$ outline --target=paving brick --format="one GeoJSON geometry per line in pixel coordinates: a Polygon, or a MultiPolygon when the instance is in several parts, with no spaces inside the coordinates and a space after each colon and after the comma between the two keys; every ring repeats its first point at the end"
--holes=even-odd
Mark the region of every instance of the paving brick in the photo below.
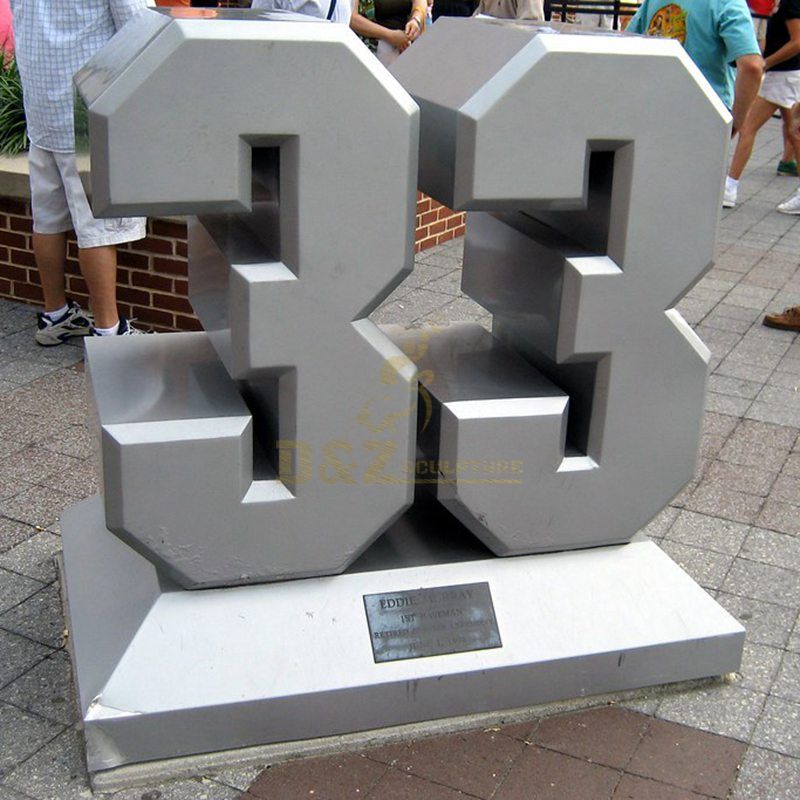
{"type": "Polygon", "coordinates": [[[628,766],[627,771],[638,775],[716,798],[725,798],[734,782],[740,761],[746,746],[732,739],[707,733],[660,720],[653,720],[628,766]]]}
{"type": "Polygon", "coordinates": [[[763,497],[723,488],[716,484],[706,483],[701,483],[687,499],[685,505],[688,510],[714,515],[733,521],[745,523],[752,523],[756,518],[764,503],[763,497]]]}
{"type": "Polygon", "coordinates": [[[666,534],[666,539],[706,550],[735,556],[739,551],[750,527],[746,525],[690,511],[682,510],[666,534]]]}
{"type": "Polygon", "coordinates": [[[767,645],[777,648],[786,647],[797,613],[795,609],[751,598],[737,596],[721,591],[716,596],[717,601],[733,615],[746,629],[748,642],[767,645]]]}
{"type": "Polygon", "coordinates": [[[771,689],[771,694],[786,700],[789,700],[795,703],[800,703],[800,653],[785,652],[779,669],[771,689]]]}
{"type": "Polygon", "coordinates": [[[35,579],[44,583],[49,583],[55,579],[55,557],[61,548],[60,538],[48,532],[34,532],[35,529],[24,526],[27,531],[33,534],[22,542],[0,554],[0,568],[8,570],[35,579]]]}
{"type": "Polygon", "coordinates": [[[53,648],[60,648],[65,626],[62,613],[60,593],[57,585],[53,584],[32,595],[11,609],[0,615],[0,627],[13,633],[25,636],[30,639],[53,648]]]}
{"type": "Polygon", "coordinates": [[[638,746],[651,721],[647,716],[615,707],[605,707],[543,719],[533,735],[533,743],[542,747],[613,768],[624,768],[638,746]]]}
{"type": "Polygon", "coordinates": [[[800,795],[800,760],[759,748],[751,746],[745,754],[739,776],[731,796],[731,800],[796,800],[800,795]]]}
{"type": "Polygon", "coordinates": [[[742,663],[739,673],[741,677],[739,685],[744,688],[765,694],[769,692],[780,667],[783,651],[777,648],[745,641],[742,663]]]}
{"type": "Polygon", "coordinates": [[[42,582],[0,568],[0,620],[3,614],[43,588],[42,582]]]}
{"type": "Polygon", "coordinates": [[[0,779],[20,762],[34,753],[62,730],[64,726],[24,712],[19,709],[4,703],[0,701],[0,728],[3,732],[0,742],[0,779]]]}
{"type": "Polygon", "coordinates": [[[609,798],[620,778],[620,772],[531,745],[521,756],[494,796],[493,800],[563,800],[567,798],[609,798]]]}
{"type": "Polygon", "coordinates": [[[800,590],[800,575],[794,571],[743,559],[737,559],[732,566],[721,587],[723,591],[738,595],[796,608],[797,597],[800,590]]]}
{"type": "Polygon", "coordinates": [[[0,650],[3,654],[3,659],[0,659],[0,689],[19,677],[41,660],[52,653],[52,649],[15,634],[10,633],[0,629],[0,650]]]}
{"type": "Polygon", "coordinates": [[[702,795],[674,786],[625,773],[614,791],[613,800],[702,800],[708,795],[702,795]]]}
{"type": "Polygon", "coordinates": [[[363,797],[387,770],[386,766],[362,755],[347,754],[321,758],[298,760],[276,765],[263,771],[248,790],[252,796],[269,800],[276,798],[295,798],[320,797],[332,800],[363,797]]]}
{"type": "Polygon", "coordinates": [[[758,746],[791,756],[795,758],[800,758],[800,704],[777,697],[771,696],[766,698],[765,706],[752,737],[752,742],[758,746]]]}
{"type": "Polygon", "coordinates": [[[742,741],[748,742],[764,704],[765,695],[738,686],[723,683],[665,696],[657,711],[657,717],[742,741]]]}
{"type": "Polygon", "coordinates": [[[785,503],[769,498],[764,504],[755,521],[758,526],[764,528],[793,535],[800,535],[800,516],[797,505],[785,503]]]}
{"type": "Polygon", "coordinates": [[[684,545],[665,538],[660,544],[663,550],[685,571],[702,586],[707,589],[716,589],[720,587],[728,572],[733,561],[733,556],[684,545]]]}
{"type": "Polygon", "coordinates": [[[753,528],[748,534],[741,551],[740,556],[747,559],[787,569],[800,570],[800,537],[757,528],[753,528]]]}

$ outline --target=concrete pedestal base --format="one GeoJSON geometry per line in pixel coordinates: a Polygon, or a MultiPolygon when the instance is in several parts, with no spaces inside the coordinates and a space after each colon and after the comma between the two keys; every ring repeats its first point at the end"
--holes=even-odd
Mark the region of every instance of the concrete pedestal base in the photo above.
{"type": "Polygon", "coordinates": [[[447,531],[458,525],[435,505],[410,512],[343,575],[233,588],[187,591],[159,577],[153,565],[106,530],[99,496],[68,509],[62,521],[64,583],[80,709],[84,721],[89,771],[94,773],[123,765],[272,743],[297,741],[728,673],[739,668],[745,630],[653,543],[640,539],[623,546],[501,559],[491,556],[479,545],[447,531]],[[374,663],[363,595],[478,582],[489,584],[503,647],[381,663],[374,663]]]}

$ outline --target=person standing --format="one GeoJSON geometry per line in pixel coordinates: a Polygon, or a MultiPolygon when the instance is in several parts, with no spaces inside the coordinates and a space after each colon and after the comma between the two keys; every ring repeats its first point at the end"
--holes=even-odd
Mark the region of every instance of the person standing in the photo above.
{"type": "MultiPolygon", "coordinates": [[[[795,161],[800,160],[800,135],[793,121],[792,107],[800,100],[800,0],[781,0],[777,10],[768,20],[764,54],[766,73],[761,87],[741,130],[729,171],[723,201],[723,207],[732,208],[736,204],[739,180],[751,154],[757,132],[772,116],[779,109],[783,120],[786,137],[795,154],[795,161]]],[[[796,212],[785,212],[784,203],[777,209],[786,213],[800,213],[800,204],[796,212]]]]}
{"type": "Polygon", "coordinates": [[[763,61],[754,31],[751,17],[745,0],[645,0],[627,26],[627,32],[646,34],[678,39],[733,116],[733,136],[742,128],[749,109],[757,94],[763,72],[763,61]],[[733,70],[730,65],[736,63],[735,81],[733,70]]]}
{"type": "Polygon", "coordinates": [[[76,165],[73,113],[73,76],[125,23],[148,6],[143,0],[11,0],[15,37],[15,52],[23,85],[24,103],[30,141],[29,160],[34,254],[44,296],[45,310],[37,315],[36,342],[43,346],[58,345],[73,337],[92,335],[129,335],[140,332],[118,313],[116,301],[116,245],[145,237],[145,220],[141,218],[96,219],[91,211],[76,165]],[[80,270],[88,287],[93,317],[66,296],[65,276],[67,231],[76,231],[80,270]]]}

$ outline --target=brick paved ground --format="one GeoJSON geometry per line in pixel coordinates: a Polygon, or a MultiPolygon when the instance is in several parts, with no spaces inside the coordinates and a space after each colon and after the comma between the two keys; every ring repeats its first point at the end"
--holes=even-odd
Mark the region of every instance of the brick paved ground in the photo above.
{"type": "MultiPolygon", "coordinates": [[[[763,310],[800,302],[800,218],[777,215],[773,207],[793,190],[798,181],[773,175],[780,144],[778,124],[772,121],[762,136],[740,191],[740,207],[723,215],[716,265],[679,306],[713,351],[705,429],[696,479],[646,531],[748,628],[743,674],[727,681],[657,688],[627,697],[583,700],[532,714],[528,723],[272,767],[227,770],[208,777],[117,792],[120,800],[228,799],[248,790],[256,798],[442,798],[645,798],[649,800],[727,796],[740,800],[782,800],[800,796],[800,336],[761,327],[763,310]]],[[[76,726],[53,559],[59,548],[58,516],[64,507],[96,490],[84,405],[79,347],[40,349],[33,344],[31,310],[2,301],[0,313],[0,800],[67,800],[89,796],[76,726]]],[[[459,293],[460,242],[420,254],[416,271],[375,316],[380,321],[433,323],[489,317],[459,293]]]]}

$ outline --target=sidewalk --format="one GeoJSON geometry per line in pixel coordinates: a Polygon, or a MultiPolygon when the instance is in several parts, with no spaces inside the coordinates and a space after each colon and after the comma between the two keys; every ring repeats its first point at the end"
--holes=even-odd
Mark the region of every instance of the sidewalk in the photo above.
{"type": "MultiPolygon", "coordinates": [[[[612,797],[645,800],[677,800],[732,797],[736,800],[796,800],[800,793],[800,336],[761,326],[762,313],[800,302],[800,219],[773,211],[796,188],[798,180],[774,175],[781,144],[779,122],[772,119],[761,135],[740,189],[740,206],[722,216],[716,265],[678,306],[713,352],[705,426],[696,479],[645,531],[748,629],[742,674],[715,680],[559,704],[508,715],[507,724],[365,751],[262,768],[230,769],[207,777],[114,792],[120,800],[344,798],[451,800],[455,798],[589,800],[612,797]]],[[[0,780],[0,800],[67,800],[90,797],[74,707],[53,556],[60,550],[58,516],[66,506],[97,491],[90,438],[86,430],[81,347],[38,348],[33,341],[32,309],[0,300],[0,780]]],[[[415,272],[374,316],[376,321],[428,324],[470,319],[489,323],[489,315],[459,292],[461,241],[420,253],[415,272]]]]}

